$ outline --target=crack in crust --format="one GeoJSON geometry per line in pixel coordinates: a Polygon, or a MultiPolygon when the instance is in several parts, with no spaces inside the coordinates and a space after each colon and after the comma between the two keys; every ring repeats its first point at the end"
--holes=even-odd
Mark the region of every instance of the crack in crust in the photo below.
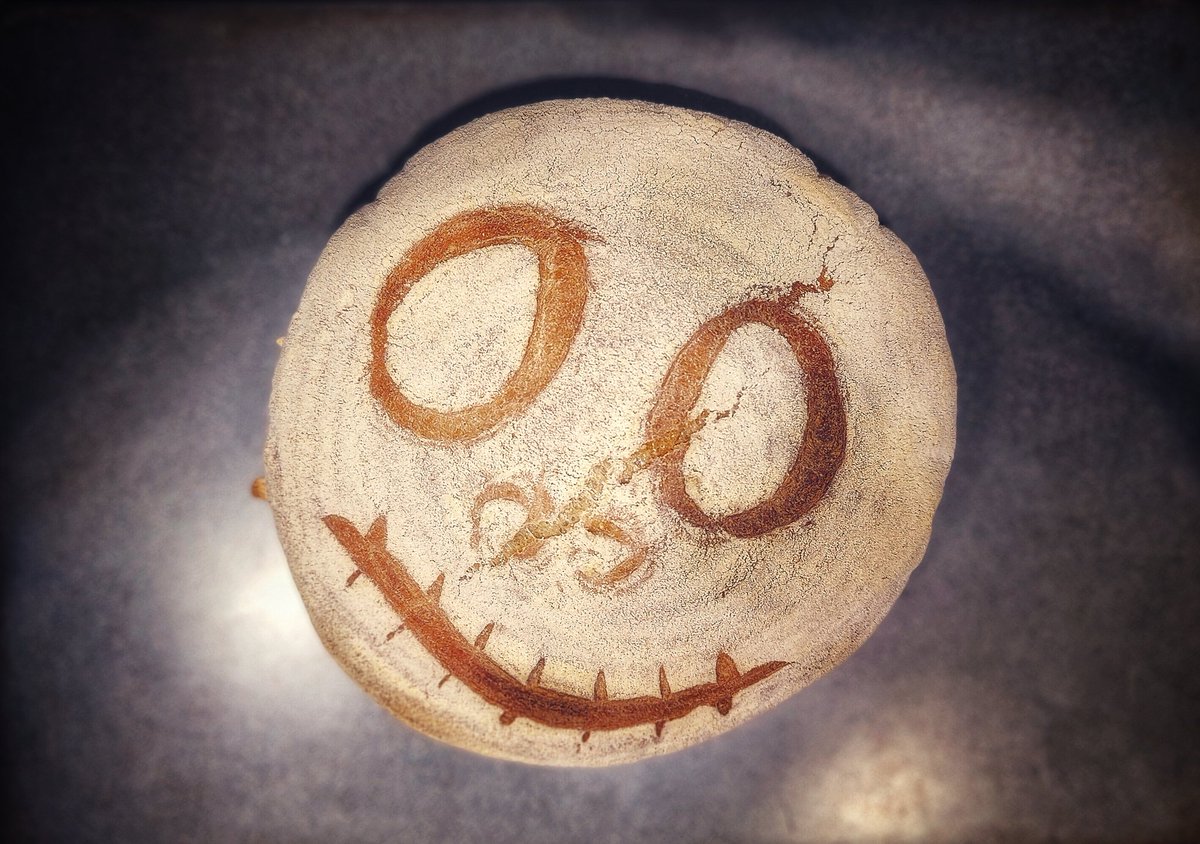
{"type": "Polygon", "coordinates": [[[701,706],[712,706],[723,716],[731,710],[734,695],[790,664],[784,661],[767,662],[742,673],[728,654],[721,652],[716,657],[716,681],[694,685],[678,691],[671,691],[664,667],[659,670],[660,697],[609,698],[603,670],[598,671],[592,699],[540,685],[544,659],[536,665],[524,683],[483,652],[493,627],[490,623],[473,643],[455,628],[439,601],[444,574],[427,590],[419,586],[402,563],[386,549],[386,517],[379,516],[364,535],[345,517],[330,514],[323,521],[366,577],[371,580],[424,648],[450,673],[483,699],[501,710],[500,723],[507,726],[519,717],[554,728],[579,730],[586,736],[595,731],[607,731],[652,724],[659,736],[666,722],[682,718],[701,706]]]}

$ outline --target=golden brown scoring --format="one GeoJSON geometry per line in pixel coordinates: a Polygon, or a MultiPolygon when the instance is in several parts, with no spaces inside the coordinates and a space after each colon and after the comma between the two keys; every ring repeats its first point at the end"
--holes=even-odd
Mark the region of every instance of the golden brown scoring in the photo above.
{"type": "MultiPolygon", "coordinates": [[[[485,507],[494,501],[508,501],[520,505],[525,511],[525,518],[521,528],[522,530],[531,523],[545,519],[553,510],[553,505],[545,485],[540,481],[528,492],[520,486],[511,482],[498,482],[488,483],[475,499],[471,512],[472,523],[471,548],[478,549],[481,543],[482,523],[482,514],[485,507]]],[[[525,559],[533,557],[541,547],[541,541],[531,536],[529,541],[508,549],[510,556],[525,559]]]]}
{"type": "Polygon", "coordinates": [[[807,421],[799,450],[785,477],[771,497],[752,508],[723,517],[713,517],[704,512],[686,491],[682,468],[688,440],[657,457],[652,466],[659,474],[663,499],[686,520],[701,527],[719,529],[738,537],[756,537],[795,521],[815,507],[825,495],[844,459],[846,442],[846,418],[830,349],[817,329],[788,310],[788,301],[751,300],[729,309],[700,326],[675,357],[661,385],[647,424],[647,442],[672,442],[680,431],[687,431],[689,419],[708,374],[732,333],[748,323],[759,323],[774,329],[787,341],[806,378],[807,421]]]}
{"type": "Polygon", "coordinates": [[[370,392],[393,421],[420,436],[439,442],[470,441],[493,431],[503,421],[526,409],[560,369],[580,328],[587,294],[587,261],[582,244],[593,237],[581,228],[543,209],[526,205],[510,205],[466,211],[444,222],[410,249],[389,275],[380,292],[370,322],[371,333],[370,392]],[[405,396],[387,369],[388,319],[419,280],[444,261],[487,247],[511,244],[523,246],[537,256],[539,277],[533,326],[520,363],[490,401],[458,410],[442,412],[415,403],[405,396]]]}
{"type": "Polygon", "coordinates": [[[408,630],[448,672],[439,685],[454,677],[488,703],[500,708],[500,724],[510,726],[519,716],[550,727],[580,730],[585,742],[592,731],[606,731],[651,724],[659,736],[666,722],[685,717],[699,707],[712,706],[721,716],[730,713],[735,695],[789,665],[783,661],[765,662],[742,673],[727,652],[717,651],[715,667],[716,680],[672,692],[663,665],[659,667],[660,696],[610,697],[602,668],[597,673],[591,698],[557,690],[543,684],[544,657],[533,667],[524,683],[484,651],[495,625],[490,622],[472,642],[456,629],[440,603],[445,574],[440,574],[431,587],[422,589],[399,559],[387,550],[387,521],[381,515],[364,534],[344,517],[330,514],[322,520],[367,579],[374,584],[404,622],[387,636],[388,641],[401,630],[408,630]]]}

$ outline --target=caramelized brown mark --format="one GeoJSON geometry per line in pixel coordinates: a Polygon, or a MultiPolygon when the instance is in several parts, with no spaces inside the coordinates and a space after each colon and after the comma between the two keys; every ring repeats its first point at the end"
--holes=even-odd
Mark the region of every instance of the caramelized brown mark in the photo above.
{"type": "Polygon", "coordinates": [[[264,477],[258,477],[253,480],[250,489],[251,495],[256,498],[264,500],[268,500],[268,491],[266,481],[264,477]]]}
{"type": "Polygon", "coordinates": [[[528,518],[522,526],[503,546],[493,565],[498,565],[514,557],[529,556],[535,553],[545,540],[565,534],[581,521],[591,509],[595,507],[603,490],[610,466],[610,461],[605,460],[593,467],[584,483],[582,491],[569,500],[556,514],[542,518],[528,518]]]}
{"type": "MultiPolygon", "coordinates": [[[[478,642],[487,640],[482,632],[474,644],[460,634],[434,596],[418,585],[401,562],[386,550],[386,520],[381,515],[364,535],[344,517],[329,514],[323,520],[362,572],[374,583],[419,642],[448,672],[490,704],[501,709],[500,722],[508,726],[519,716],[550,727],[592,732],[620,729],[645,724],[656,725],[683,717],[700,706],[713,706],[723,714],[728,713],[734,695],[790,664],[782,661],[767,662],[741,674],[727,654],[717,655],[716,682],[703,683],[657,697],[609,698],[603,671],[598,672],[591,699],[541,686],[541,665],[536,666],[527,683],[521,682],[486,654],[478,642]]],[[[666,692],[665,670],[660,669],[660,689],[666,692]]]]}
{"type": "Polygon", "coordinates": [[[822,292],[827,292],[832,288],[834,281],[832,277],[828,274],[827,269],[823,264],[816,282],[817,289],[822,292]]]}
{"type": "Polygon", "coordinates": [[[626,528],[609,518],[594,516],[589,516],[584,519],[584,527],[589,533],[611,539],[631,549],[631,553],[607,571],[599,574],[580,570],[575,573],[582,584],[593,589],[599,589],[615,586],[626,580],[643,566],[648,555],[648,548],[626,528]]]}
{"type": "Polygon", "coordinates": [[[540,685],[541,678],[545,665],[545,659],[543,656],[534,667],[527,678],[526,683],[527,687],[535,688],[540,685]]]}
{"type": "Polygon", "coordinates": [[[783,481],[769,499],[739,513],[716,518],[705,513],[686,491],[682,468],[687,447],[676,447],[655,461],[654,465],[660,476],[662,498],[686,520],[701,527],[723,530],[737,537],[755,537],[791,523],[813,509],[825,495],[843,461],[846,444],[846,418],[830,348],[815,327],[789,311],[785,301],[752,300],[733,307],[700,326],[672,361],[647,423],[647,441],[653,443],[665,438],[664,445],[679,431],[683,431],[709,372],[732,333],[743,325],[758,323],[774,329],[786,339],[806,378],[807,420],[798,452],[783,481]]]}
{"type": "MultiPolygon", "coordinates": [[[[481,538],[481,527],[482,513],[487,504],[496,501],[508,501],[519,504],[527,512],[522,528],[533,522],[544,519],[554,508],[546,487],[541,483],[536,484],[531,494],[527,492],[515,483],[507,482],[488,483],[476,498],[471,511],[472,531],[470,543],[472,548],[478,548],[481,538]]],[[[511,550],[511,557],[528,558],[534,556],[541,547],[542,541],[536,539],[511,550]]]]}
{"type": "Polygon", "coordinates": [[[444,584],[444,573],[440,573],[435,581],[427,590],[427,594],[432,602],[436,604],[440,602],[441,595],[444,584]]]}
{"type": "Polygon", "coordinates": [[[543,209],[527,205],[511,205],[473,210],[448,219],[410,249],[389,274],[379,294],[370,321],[371,334],[370,391],[393,421],[421,436],[441,443],[473,440],[493,430],[500,423],[525,409],[559,370],[582,323],[587,291],[587,262],[582,243],[594,237],[577,226],[543,209]],[[539,283],[532,329],[521,362],[490,401],[454,411],[440,411],[419,405],[407,398],[387,370],[388,320],[417,282],[443,262],[483,248],[510,244],[520,245],[533,252],[538,261],[539,283]]]}
{"type": "Polygon", "coordinates": [[[678,449],[686,449],[693,435],[700,431],[708,421],[711,412],[706,410],[691,420],[685,419],[681,426],[665,430],[652,435],[627,458],[623,462],[622,468],[617,477],[618,484],[628,484],[636,472],[649,466],[678,449]]]}
{"type": "MultiPolygon", "coordinates": [[[[498,484],[493,492],[487,486],[477,499],[472,513],[473,523],[472,547],[477,547],[481,507],[492,500],[502,499],[516,501],[527,507],[527,519],[490,562],[492,566],[502,565],[515,557],[534,557],[547,539],[565,534],[581,522],[590,533],[614,539],[633,548],[631,554],[606,574],[597,576],[581,570],[576,573],[581,582],[590,588],[606,588],[625,580],[640,568],[648,556],[648,550],[628,532],[612,520],[590,514],[598,505],[605,488],[610,481],[627,485],[636,472],[644,469],[676,450],[686,448],[692,436],[710,422],[726,418],[736,410],[736,406],[716,413],[706,410],[677,429],[669,430],[649,439],[628,456],[617,461],[608,458],[593,466],[584,482],[582,490],[568,501],[557,513],[550,515],[553,506],[544,487],[540,484],[535,488],[532,508],[526,503],[531,499],[515,484],[498,484]]],[[[475,571],[485,565],[480,561],[467,570],[475,571]]]]}
{"type": "Polygon", "coordinates": [[[786,293],[779,299],[780,303],[788,307],[794,305],[805,293],[820,293],[827,292],[833,287],[834,281],[823,264],[818,277],[813,283],[803,279],[795,281],[786,293]]]}
{"type": "MultiPolygon", "coordinates": [[[[599,576],[581,570],[576,573],[582,584],[593,589],[609,588],[626,579],[640,568],[648,556],[648,550],[627,531],[612,520],[590,514],[598,505],[607,484],[613,481],[619,484],[628,484],[635,473],[648,467],[679,448],[685,450],[692,437],[707,424],[727,417],[737,410],[737,402],[734,407],[720,412],[704,411],[678,428],[663,432],[645,442],[629,455],[616,461],[606,458],[593,466],[584,482],[582,490],[552,515],[553,505],[543,484],[536,485],[532,497],[514,483],[488,484],[477,498],[472,511],[472,547],[478,547],[482,507],[494,500],[510,500],[526,506],[527,518],[489,563],[493,566],[502,565],[515,557],[528,558],[536,555],[546,540],[566,533],[582,522],[585,529],[596,535],[606,536],[633,548],[631,554],[607,573],[599,576]]],[[[483,568],[484,562],[469,567],[468,572],[483,568]]]]}

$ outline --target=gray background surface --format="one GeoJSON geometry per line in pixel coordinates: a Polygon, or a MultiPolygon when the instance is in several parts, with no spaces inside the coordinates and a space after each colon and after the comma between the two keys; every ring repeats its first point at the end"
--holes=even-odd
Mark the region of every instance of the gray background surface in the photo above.
{"type": "Polygon", "coordinates": [[[1200,526],[1200,208],[1197,19],[1175,4],[1036,11],[994,6],[853,7],[480,6],[8,11],[0,47],[6,115],[3,343],[4,748],[10,823],[23,839],[72,841],[417,841],[1164,840],[1200,837],[1200,526]],[[923,262],[943,310],[960,380],[959,448],[927,557],[878,633],[839,670],[754,723],[681,754],[606,771],[546,770],[483,759],[432,742],[396,722],[355,687],[320,647],[291,585],[267,507],[247,494],[257,473],[275,350],[310,268],[332,231],[414,148],[482,112],[549,96],[609,93],[719,110],[782,133],[873,206],[923,262]]]}

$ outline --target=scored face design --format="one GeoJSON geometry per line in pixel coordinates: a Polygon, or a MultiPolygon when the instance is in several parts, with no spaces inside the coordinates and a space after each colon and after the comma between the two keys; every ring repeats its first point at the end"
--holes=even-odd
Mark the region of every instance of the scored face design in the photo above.
{"type": "MultiPolygon", "coordinates": [[[[538,556],[547,539],[580,529],[626,546],[626,557],[605,573],[576,572],[588,587],[599,590],[625,585],[650,566],[649,551],[618,519],[596,512],[596,501],[607,484],[629,484],[635,471],[655,471],[663,501],[694,526],[734,537],[754,537],[795,522],[819,504],[844,458],[847,424],[830,351],[817,329],[790,310],[797,296],[809,289],[829,289],[824,271],[811,288],[797,283],[785,297],[745,301],[703,324],[682,347],[665,376],[646,425],[646,442],[622,460],[606,460],[594,466],[578,495],[556,508],[542,485],[526,490],[510,482],[487,484],[474,501],[472,547],[479,547],[480,510],[495,499],[517,502],[527,511],[525,521],[494,557],[473,563],[472,571],[538,556]],[[806,423],[801,446],[783,481],[767,500],[743,511],[719,517],[705,513],[686,490],[682,465],[690,438],[713,414],[695,407],[705,379],[733,331],[753,321],[777,330],[787,341],[808,382],[806,423]]],[[[525,410],[558,372],[581,326],[589,283],[584,243],[591,237],[577,225],[531,205],[479,209],[452,217],[415,245],[388,277],[371,317],[370,393],[394,423],[436,445],[487,437],[508,418],[525,410]],[[504,244],[519,244],[538,256],[539,284],[532,331],[522,360],[491,401],[452,412],[419,406],[404,395],[387,367],[388,320],[413,286],[439,264],[472,251],[504,244]]],[[[444,573],[426,590],[419,586],[400,561],[388,552],[386,518],[382,515],[363,533],[344,517],[332,513],[323,520],[358,567],[349,582],[364,573],[382,593],[411,632],[448,673],[495,707],[504,726],[521,717],[550,727],[578,729],[586,742],[591,732],[651,724],[660,735],[666,723],[705,705],[727,715],[735,694],[788,664],[773,660],[741,673],[730,655],[720,652],[716,659],[716,681],[672,692],[665,667],[659,666],[660,697],[609,698],[603,671],[598,672],[592,699],[541,686],[545,658],[539,660],[523,683],[485,654],[492,623],[472,642],[459,632],[439,606],[444,573]]]]}
{"type": "Polygon", "coordinates": [[[923,551],[953,446],[953,375],[937,310],[915,262],[848,192],[820,179],[798,151],[756,129],[696,113],[643,104],[583,100],[499,112],[457,131],[415,159],[375,203],[342,228],[319,263],[287,338],[274,386],[266,458],[269,495],[297,583],[324,642],[352,675],[394,713],[430,735],[489,754],[553,764],[609,764],[683,747],[729,728],[790,695],[851,654],[888,610],[923,551]],[[457,343],[474,351],[440,368],[436,356],[457,343]],[[489,324],[478,314],[494,306],[504,319],[489,324]],[[527,288],[504,287],[518,270],[527,288]]]}

